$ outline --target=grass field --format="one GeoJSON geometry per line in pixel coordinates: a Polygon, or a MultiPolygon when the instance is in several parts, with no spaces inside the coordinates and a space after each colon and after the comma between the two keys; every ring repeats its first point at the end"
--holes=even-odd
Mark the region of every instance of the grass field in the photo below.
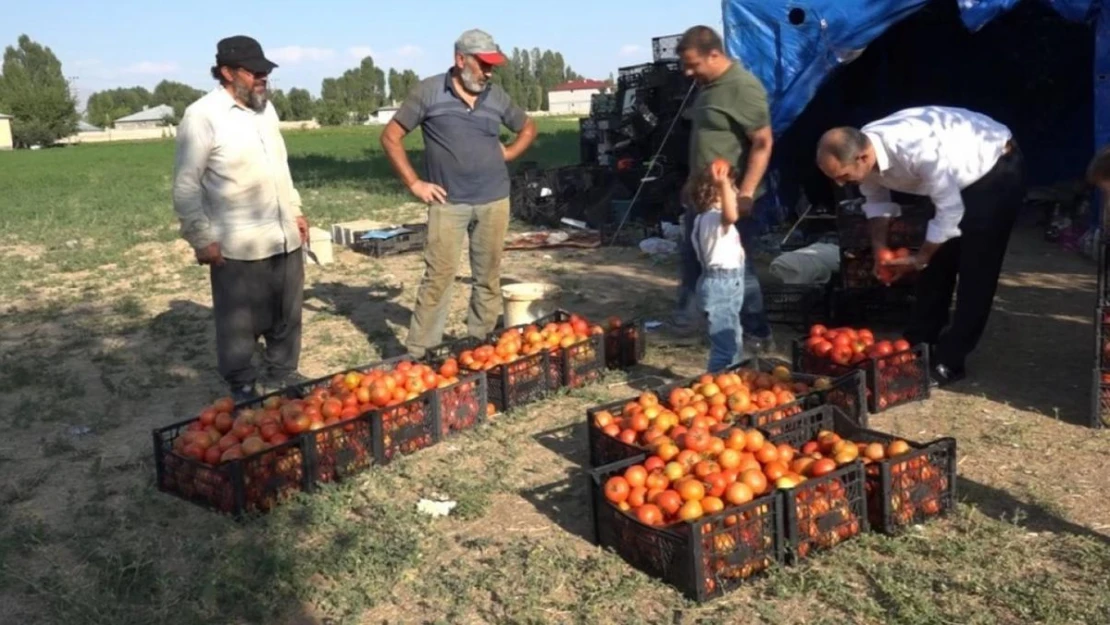
{"type": "MultiPolygon", "coordinates": [[[[595,546],[582,470],[587,460],[584,409],[702,369],[706,348],[652,340],[647,363],[596,385],[500,416],[494,423],[282,507],[266,517],[241,525],[155,490],[150,429],[190,416],[224,390],[216,376],[208,278],[177,235],[169,199],[173,142],[95,145],[0,155],[0,483],[0,622],[45,624],[340,623],[1109,623],[1110,513],[1103,496],[1108,435],[1079,426],[1088,417],[1093,266],[1044,242],[1028,227],[1015,234],[991,324],[970,366],[973,379],[872,419],[872,426],[914,439],[951,435],[959,439],[959,506],[954,514],[893,539],[865,535],[799,567],[781,569],[714,603],[698,606],[595,546]],[[438,493],[460,502],[449,518],[433,519],[417,512],[415,501],[438,493]]],[[[340,250],[334,265],[307,269],[303,372],[313,376],[372,361],[400,347],[422,267],[418,254],[375,260],[340,250]]],[[[325,228],[335,220],[368,217],[399,219],[421,215],[390,176],[372,128],[289,132],[291,164],[310,219],[325,228]]],[[[670,309],[674,265],[642,257],[634,248],[585,251],[510,252],[504,266],[506,278],[552,280],[565,287],[567,306],[596,317],[616,312],[661,317],[670,309]]],[[[576,122],[543,120],[541,137],[527,158],[551,165],[576,161],[576,122]]],[[[453,291],[449,330],[463,330],[468,289],[462,282],[453,291]]],[[[779,346],[786,346],[792,331],[777,328],[779,346]]]]}

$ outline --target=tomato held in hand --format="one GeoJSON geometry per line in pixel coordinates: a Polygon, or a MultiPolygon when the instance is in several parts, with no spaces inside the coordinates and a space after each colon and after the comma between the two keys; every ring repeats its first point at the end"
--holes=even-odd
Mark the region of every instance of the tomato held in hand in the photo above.
{"type": "Polygon", "coordinates": [[[731,165],[725,158],[717,158],[712,162],[710,166],[713,179],[718,181],[726,178],[729,176],[731,169],[731,165]]]}

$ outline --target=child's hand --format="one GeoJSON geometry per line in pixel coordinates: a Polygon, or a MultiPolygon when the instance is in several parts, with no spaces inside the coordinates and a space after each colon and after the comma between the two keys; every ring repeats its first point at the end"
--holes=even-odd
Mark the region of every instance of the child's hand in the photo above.
{"type": "Polygon", "coordinates": [[[719,185],[731,182],[731,164],[726,160],[722,158],[718,158],[713,161],[710,166],[713,181],[719,185]]]}

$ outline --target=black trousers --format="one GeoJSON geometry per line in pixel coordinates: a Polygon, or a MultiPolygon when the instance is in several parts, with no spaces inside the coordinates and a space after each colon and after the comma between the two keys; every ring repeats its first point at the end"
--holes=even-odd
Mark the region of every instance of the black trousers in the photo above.
{"type": "Polygon", "coordinates": [[[934,346],[935,364],[943,364],[950,369],[959,370],[964,367],[966,358],[976,347],[988,322],[1009,240],[1025,195],[1024,159],[1015,141],[1011,148],[985,176],[962,191],[965,213],[959,225],[962,235],[943,243],[919,277],[916,289],[916,306],[904,337],[913,344],[924,342],[934,346]],[[949,316],[954,291],[956,296],[955,313],[949,316]]]}
{"type": "Polygon", "coordinates": [[[256,261],[226,260],[224,265],[210,268],[216,336],[218,372],[230,386],[252,385],[259,377],[251,363],[259,337],[264,337],[266,346],[264,360],[270,378],[281,379],[297,370],[301,348],[304,271],[304,256],[301,249],[256,261]]]}

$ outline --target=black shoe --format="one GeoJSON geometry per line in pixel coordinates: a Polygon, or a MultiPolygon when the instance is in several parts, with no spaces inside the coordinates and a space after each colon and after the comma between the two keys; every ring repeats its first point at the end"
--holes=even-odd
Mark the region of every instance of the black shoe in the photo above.
{"type": "Polygon", "coordinates": [[[964,368],[956,369],[950,368],[943,364],[937,364],[932,369],[930,379],[931,387],[936,388],[942,388],[948,385],[959,381],[965,378],[966,374],[964,368]]]}
{"type": "Polygon", "coordinates": [[[232,399],[236,405],[243,403],[257,400],[260,396],[254,383],[243,385],[233,385],[230,389],[230,394],[232,399]]]}

